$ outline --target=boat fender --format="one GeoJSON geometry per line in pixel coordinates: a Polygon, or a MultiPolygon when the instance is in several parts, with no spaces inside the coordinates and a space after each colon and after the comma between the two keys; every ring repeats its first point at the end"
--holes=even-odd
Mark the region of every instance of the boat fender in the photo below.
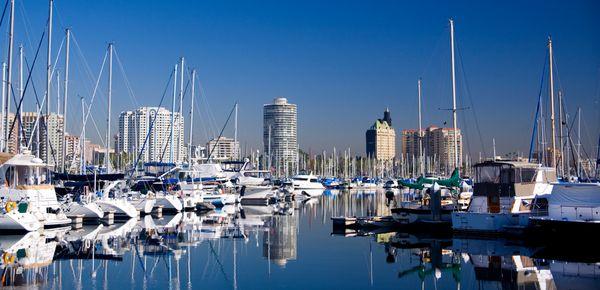
{"type": "Polygon", "coordinates": [[[15,256],[7,252],[6,252],[2,254],[2,260],[5,265],[11,264],[14,263],[15,259],[15,256]]]}
{"type": "Polygon", "coordinates": [[[10,201],[6,203],[5,208],[5,209],[7,213],[10,212],[14,209],[15,209],[17,205],[16,202],[10,201]]]}

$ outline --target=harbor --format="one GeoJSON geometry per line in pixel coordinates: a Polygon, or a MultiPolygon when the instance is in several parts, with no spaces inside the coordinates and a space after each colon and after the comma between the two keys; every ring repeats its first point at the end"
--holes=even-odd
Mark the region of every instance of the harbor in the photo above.
{"type": "Polygon", "coordinates": [[[600,6],[593,2],[549,3],[552,8],[539,14],[533,6],[515,10],[514,4],[457,4],[457,9],[438,2],[425,14],[407,12],[422,9],[414,3],[265,3],[266,7],[244,3],[124,3],[113,5],[46,0],[38,2],[6,0],[0,20],[1,97],[0,112],[0,289],[399,289],[597,289],[600,284],[600,248],[594,234],[600,232],[600,72],[598,18],[589,14],[600,6]],[[555,7],[576,11],[558,24],[555,7]],[[506,13],[518,20],[499,23],[506,13]]]}
{"type": "Polygon", "coordinates": [[[22,286],[46,289],[67,288],[187,288],[206,287],[239,289],[278,288],[303,289],[319,281],[319,288],[340,287],[370,289],[387,289],[399,284],[412,288],[474,289],[481,286],[494,287],[553,289],[564,287],[579,289],[594,289],[600,276],[597,260],[600,254],[594,244],[580,244],[566,251],[563,247],[569,244],[552,245],[506,239],[489,239],[457,236],[450,233],[404,232],[400,230],[375,228],[340,232],[332,229],[331,217],[342,215],[354,216],[385,215],[390,213],[384,189],[374,190],[325,190],[320,197],[283,206],[229,206],[218,210],[200,214],[189,212],[159,217],[151,215],[109,225],[85,225],[79,229],[52,229],[20,235],[1,236],[0,243],[4,252],[13,255],[3,261],[3,286],[22,286]],[[344,279],[331,278],[333,270],[344,273],[344,279]]]}

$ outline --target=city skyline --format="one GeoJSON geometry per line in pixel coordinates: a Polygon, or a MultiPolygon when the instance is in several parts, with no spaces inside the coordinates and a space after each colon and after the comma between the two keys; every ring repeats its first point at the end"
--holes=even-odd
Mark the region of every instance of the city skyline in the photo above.
{"type": "MultiPolygon", "coordinates": [[[[433,125],[442,127],[451,120],[450,114],[442,110],[451,107],[447,18],[455,18],[459,62],[458,66],[459,106],[470,108],[459,112],[459,124],[465,139],[465,153],[475,157],[483,150],[490,156],[493,137],[499,153],[528,150],[540,79],[543,70],[547,35],[553,35],[557,65],[557,88],[563,90],[572,117],[579,106],[583,108],[583,142],[589,154],[593,154],[600,124],[599,103],[600,55],[600,21],[593,14],[599,4],[587,1],[564,4],[560,2],[506,3],[487,13],[461,2],[451,5],[434,2],[421,4],[344,2],[319,3],[315,2],[288,3],[264,2],[270,8],[268,13],[249,3],[228,2],[209,6],[175,1],[167,4],[152,1],[141,6],[135,1],[110,5],[111,1],[88,3],[73,1],[56,1],[53,54],[59,53],[65,27],[71,27],[76,44],[73,49],[69,112],[71,120],[81,120],[78,95],[89,99],[108,42],[114,42],[116,55],[112,118],[116,119],[119,112],[146,106],[157,106],[171,69],[181,55],[186,57],[186,66],[198,68],[198,78],[202,86],[194,144],[202,144],[215,137],[213,132],[220,130],[233,103],[239,101],[239,139],[241,148],[262,148],[261,105],[281,95],[298,105],[298,142],[301,149],[314,152],[349,147],[358,154],[365,152],[363,134],[383,108],[388,107],[396,116],[395,126],[398,130],[416,128],[416,79],[423,76],[424,127],[433,125]],[[127,77],[127,86],[121,75],[121,66],[127,77]],[[474,128],[474,111],[480,128],[474,128]]],[[[25,42],[25,53],[30,64],[47,15],[47,4],[18,2],[24,12],[16,14],[15,45],[25,42]]],[[[105,127],[105,76],[103,76],[94,108],[94,117],[101,132],[105,127]]],[[[40,64],[33,74],[36,87],[43,88],[44,70],[40,64]]],[[[78,135],[81,122],[70,121],[66,131],[78,135]]],[[[32,111],[33,101],[28,90],[25,110],[32,111]]],[[[62,70],[63,60],[59,57],[56,70],[62,70]]],[[[97,134],[88,134],[95,143],[99,143],[97,134]]],[[[231,125],[224,135],[233,136],[231,125]]],[[[2,57],[6,58],[6,48],[1,47],[2,57]]],[[[490,5],[477,3],[479,9],[490,5]]],[[[111,132],[118,131],[114,121],[111,132]]]]}

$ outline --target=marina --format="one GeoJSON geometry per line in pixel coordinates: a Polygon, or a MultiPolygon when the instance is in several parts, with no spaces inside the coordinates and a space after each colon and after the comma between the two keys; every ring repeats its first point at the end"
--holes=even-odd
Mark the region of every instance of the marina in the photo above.
{"type": "Polygon", "coordinates": [[[109,5],[105,3],[5,0],[0,21],[0,55],[2,86],[0,110],[0,289],[458,289],[600,289],[600,249],[596,235],[600,230],[600,74],[598,56],[600,19],[587,14],[600,8],[594,1],[550,2],[542,13],[526,5],[518,9],[514,3],[456,4],[460,9],[438,2],[422,14],[415,3],[263,3],[201,3],[181,1],[149,3],[133,1],[109,5]],[[555,14],[568,8],[577,13],[555,14]]]}
{"type": "Polygon", "coordinates": [[[474,289],[479,287],[557,289],[567,286],[571,289],[593,289],[600,278],[599,252],[593,243],[580,243],[569,250],[556,248],[569,244],[557,245],[506,239],[486,239],[456,236],[451,233],[405,232],[399,229],[366,228],[340,232],[332,229],[331,218],[343,214],[361,216],[389,214],[384,190],[370,192],[358,191],[327,192],[315,199],[271,206],[239,206],[203,213],[186,212],[158,217],[150,215],[109,225],[86,225],[79,229],[60,228],[33,232],[22,235],[2,235],[0,242],[3,252],[2,285],[35,287],[39,289],[74,288],[189,288],[202,287],[248,289],[265,289],[277,288],[304,289],[319,281],[319,288],[339,287],[369,289],[397,288],[398,283],[410,288],[474,289]],[[335,273],[344,273],[345,279],[331,279],[335,273]],[[297,279],[306,275],[311,279],[297,279]]]}

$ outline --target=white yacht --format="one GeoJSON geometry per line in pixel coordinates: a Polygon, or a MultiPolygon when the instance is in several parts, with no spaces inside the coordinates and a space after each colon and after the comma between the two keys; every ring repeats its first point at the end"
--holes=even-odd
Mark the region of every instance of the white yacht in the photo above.
{"type": "Polygon", "coordinates": [[[7,202],[27,202],[28,206],[28,211],[35,215],[44,227],[53,227],[70,225],[71,221],[62,210],[57,198],[55,190],[47,178],[50,174],[48,167],[42,160],[33,156],[28,150],[23,150],[23,153],[16,154],[4,153],[0,153],[0,198],[7,202]]]}
{"type": "Polygon", "coordinates": [[[128,193],[128,199],[129,203],[133,205],[140,214],[151,214],[156,202],[156,198],[154,192],[149,191],[145,194],[138,191],[132,191],[128,193]]]}
{"type": "Polygon", "coordinates": [[[37,230],[43,226],[35,215],[28,211],[28,204],[24,202],[17,203],[12,201],[10,202],[0,202],[0,232],[15,231],[15,232],[28,231],[33,231],[37,230]]]}
{"type": "Polygon", "coordinates": [[[114,212],[115,217],[124,218],[134,218],[138,216],[138,212],[136,208],[131,204],[124,193],[124,189],[127,188],[124,180],[120,180],[109,183],[101,192],[101,197],[95,201],[101,209],[105,212],[114,212]]]}
{"type": "Polygon", "coordinates": [[[240,201],[242,205],[264,205],[268,204],[270,200],[276,196],[275,192],[271,186],[243,186],[240,190],[240,201]]]}
{"type": "Polygon", "coordinates": [[[554,235],[558,237],[571,237],[593,232],[597,232],[600,227],[600,183],[555,183],[553,187],[551,195],[547,198],[548,202],[548,206],[547,215],[541,216],[534,216],[530,218],[531,226],[535,233],[539,233],[545,235],[554,235]]]}
{"type": "Polygon", "coordinates": [[[317,176],[310,174],[300,174],[292,177],[292,179],[293,185],[295,190],[311,189],[318,190],[324,190],[325,188],[319,180],[317,176]]]}
{"type": "Polygon", "coordinates": [[[98,204],[96,204],[91,193],[86,193],[83,194],[76,197],[70,194],[66,196],[61,200],[63,204],[63,209],[65,213],[69,218],[73,218],[82,216],[84,220],[92,221],[101,219],[104,217],[104,213],[98,204]]]}
{"type": "Polygon", "coordinates": [[[557,180],[555,169],[541,166],[537,164],[523,162],[503,161],[487,161],[474,166],[476,175],[471,202],[466,212],[452,212],[452,226],[455,231],[462,232],[474,232],[494,234],[503,233],[509,230],[522,230],[528,225],[529,219],[537,208],[542,207],[546,204],[546,199],[552,191],[553,185],[557,180]]]}
{"type": "Polygon", "coordinates": [[[181,201],[178,197],[177,195],[162,191],[156,193],[156,201],[154,206],[157,207],[162,207],[163,211],[172,212],[179,212],[183,209],[183,205],[181,201]]]}

